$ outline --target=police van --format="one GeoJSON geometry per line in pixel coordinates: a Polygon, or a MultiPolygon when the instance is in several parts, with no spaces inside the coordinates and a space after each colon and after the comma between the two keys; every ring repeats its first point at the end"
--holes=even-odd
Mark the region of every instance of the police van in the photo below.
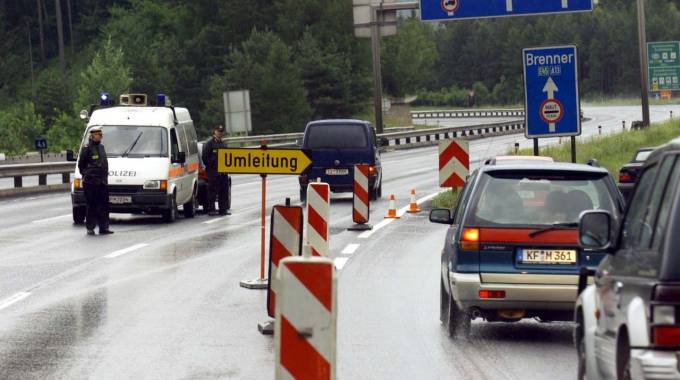
{"type": "MultiPolygon", "coordinates": [[[[177,218],[178,206],[182,206],[183,215],[188,218],[194,217],[197,207],[197,197],[199,163],[196,132],[188,109],[169,105],[169,99],[159,93],[155,105],[150,105],[146,94],[122,94],[118,105],[113,105],[107,94],[101,94],[101,105],[91,107],[89,113],[84,109],[80,118],[89,119],[81,146],[88,143],[90,128],[97,126],[103,130],[102,143],[105,147],[108,159],[109,171],[108,175],[109,211],[113,213],[160,214],[165,222],[172,222],[177,218]]],[[[82,224],[87,213],[81,173],[76,165],[71,191],[73,219],[76,224],[82,224]]],[[[69,160],[78,161],[70,151],[69,160]]]]}

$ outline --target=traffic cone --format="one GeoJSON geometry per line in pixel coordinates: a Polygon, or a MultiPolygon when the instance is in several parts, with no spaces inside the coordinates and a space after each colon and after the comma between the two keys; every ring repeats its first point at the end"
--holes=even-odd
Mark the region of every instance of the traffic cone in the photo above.
{"type": "Polygon", "coordinates": [[[416,200],[416,190],[412,188],[411,192],[409,209],[406,211],[409,213],[417,213],[421,211],[418,207],[416,200]]]}
{"type": "Polygon", "coordinates": [[[400,218],[397,214],[395,203],[395,197],[392,193],[389,198],[389,202],[388,211],[387,215],[383,218],[388,219],[398,219],[400,218]]]}

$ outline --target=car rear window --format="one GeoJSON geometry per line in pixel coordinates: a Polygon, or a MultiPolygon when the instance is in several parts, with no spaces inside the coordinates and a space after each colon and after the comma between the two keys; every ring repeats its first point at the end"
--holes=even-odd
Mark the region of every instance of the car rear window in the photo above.
{"type": "Polygon", "coordinates": [[[550,225],[554,223],[567,223],[578,222],[581,211],[593,209],[608,210],[617,218],[615,202],[608,188],[606,181],[607,176],[603,173],[552,172],[548,171],[536,172],[489,172],[485,173],[476,190],[466,222],[467,225],[486,226],[501,226],[505,227],[513,225],[521,226],[550,225]]]}
{"type": "Polygon", "coordinates": [[[321,125],[311,125],[308,132],[305,143],[306,147],[310,149],[336,148],[366,148],[368,145],[368,141],[365,127],[358,124],[325,124],[321,125]]]}
{"type": "Polygon", "coordinates": [[[644,162],[649,156],[652,152],[652,150],[644,150],[646,151],[641,151],[637,152],[634,161],[637,162],[644,162]]]}

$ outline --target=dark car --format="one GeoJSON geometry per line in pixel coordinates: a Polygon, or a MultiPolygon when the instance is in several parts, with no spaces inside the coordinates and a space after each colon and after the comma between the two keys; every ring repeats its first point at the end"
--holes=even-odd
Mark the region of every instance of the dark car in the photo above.
{"type": "Polygon", "coordinates": [[[308,182],[318,179],[329,184],[331,192],[353,192],[353,167],[357,164],[370,164],[369,181],[369,195],[372,201],[382,196],[382,169],[377,137],[371,124],[367,121],[348,119],[334,119],[332,120],[320,120],[311,122],[306,125],[301,148],[311,151],[311,168],[305,173],[299,177],[301,201],[305,201],[308,182]]]}
{"type": "Polygon", "coordinates": [[[639,179],[621,223],[604,210],[586,212],[581,216],[580,244],[587,251],[608,252],[595,272],[593,285],[588,286],[579,296],[576,306],[576,320],[575,341],[579,356],[579,378],[624,379],[680,379],[680,291],[680,178],[680,138],[652,152],[639,169],[639,179]]]}
{"type": "Polygon", "coordinates": [[[639,172],[647,158],[655,148],[649,147],[641,148],[636,151],[631,161],[622,167],[619,172],[619,189],[626,200],[628,200],[637,180],[639,172]]]}
{"type": "Polygon", "coordinates": [[[431,211],[430,221],[449,225],[441,257],[440,278],[440,318],[451,337],[467,336],[471,320],[479,318],[489,321],[513,322],[526,318],[537,318],[543,321],[557,321],[572,320],[574,303],[576,299],[579,267],[595,268],[605,253],[579,250],[578,245],[578,222],[580,213],[594,208],[608,211],[616,217],[622,212],[624,203],[613,179],[605,169],[581,164],[556,163],[538,160],[533,162],[521,161],[511,163],[483,165],[470,175],[454,209],[435,209],[431,211]]]}
{"type": "MultiPolygon", "coordinates": [[[[200,163],[199,168],[198,177],[197,200],[203,211],[205,212],[208,210],[207,205],[208,178],[206,173],[205,166],[202,160],[202,151],[205,141],[198,143],[198,154],[200,163]]],[[[231,175],[228,178],[228,190],[227,205],[227,209],[231,209],[231,188],[232,184],[231,175]]]]}

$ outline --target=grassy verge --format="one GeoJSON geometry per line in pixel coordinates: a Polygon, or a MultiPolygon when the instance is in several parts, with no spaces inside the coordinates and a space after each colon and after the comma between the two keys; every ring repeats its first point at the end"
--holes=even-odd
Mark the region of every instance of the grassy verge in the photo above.
{"type": "MultiPolygon", "coordinates": [[[[637,131],[629,131],[612,135],[598,136],[577,140],[576,150],[578,163],[584,163],[593,158],[598,160],[599,164],[609,170],[615,177],[621,166],[630,161],[637,148],[661,145],[680,135],[680,119],[663,123],[652,125],[649,129],[637,131]]],[[[557,161],[570,162],[571,158],[570,144],[566,138],[561,145],[555,145],[540,148],[540,155],[553,157],[557,161]]],[[[521,149],[518,155],[533,155],[533,149],[521,149]]],[[[515,152],[508,152],[509,155],[515,152]]]]}
{"type": "MultiPolygon", "coordinates": [[[[586,98],[582,100],[582,104],[586,106],[619,106],[636,105],[640,105],[641,103],[640,97],[629,97],[631,98],[619,97],[612,98],[606,97],[593,97],[591,98],[586,98]]],[[[669,100],[657,99],[653,96],[650,96],[649,101],[651,105],[659,105],[680,104],[680,98],[673,98],[669,100]]]]}
{"type": "Polygon", "coordinates": [[[439,194],[432,200],[432,208],[446,208],[451,209],[457,201],[459,193],[458,189],[453,190],[449,190],[439,194]]]}

